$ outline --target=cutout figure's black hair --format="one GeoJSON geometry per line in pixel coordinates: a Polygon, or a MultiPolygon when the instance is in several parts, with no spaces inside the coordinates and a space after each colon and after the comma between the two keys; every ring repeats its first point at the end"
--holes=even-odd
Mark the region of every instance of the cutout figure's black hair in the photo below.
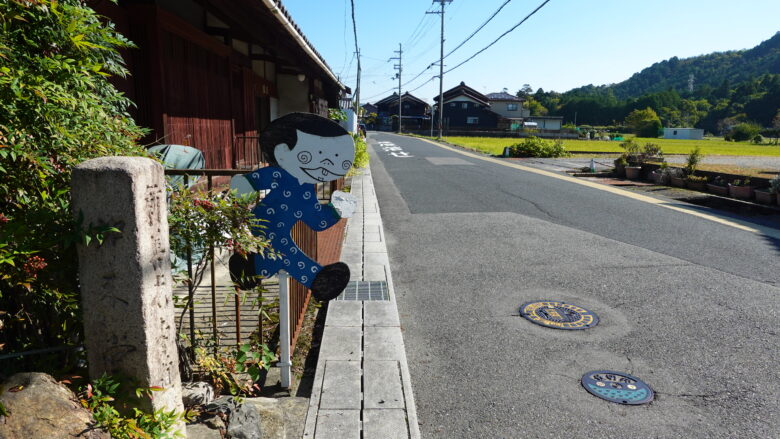
{"type": "Polygon", "coordinates": [[[272,165],[279,165],[274,155],[274,151],[277,145],[282,144],[286,144],[290,149],[294,148],[297,143],[297,135],[296,130],[309,134],[324,137],[337,137],[350,134],[346,130],[337,123],[324,117],[310,113],[290,113],[271,122],[267,128],[261,132],[260,138],[261,150],[266,161],[272,165]]]}

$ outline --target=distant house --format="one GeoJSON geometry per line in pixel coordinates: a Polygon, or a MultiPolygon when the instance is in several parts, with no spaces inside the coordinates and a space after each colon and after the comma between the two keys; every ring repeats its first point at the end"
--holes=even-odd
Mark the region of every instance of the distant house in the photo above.
{"type": "MultiPolygon", "coordinates": [[[[443,93],[443,124],[446,129],[455,130],[487,130],[496,129],[500,115],[491,111],[488,97],[461,82],[459,85],[443,93]]],[[[437,95],[434,99],[438,111],[439,99],[437,95]]]]}
{"type": "Polygon", "coordinates": [[[664,128],[664,138],[669,139],[701,140],[703,139],[704,131],[703,129],[687,128],[664,128]]]}
{"type": "Polygon", "coordinates": [[[372,113],[374,113],[378,114],[378,107],[375,105],[370,103],[366,103],[361,106],[363,109],[363,113],[364,115],[368,115],[372,113]]]}
{"type": "Polygon", "coordinates": [[[520,119],[530,116],[530,110],[523,107],[524,99],[510,94],[504,91],[505,92],[490,93],[485,95],[489,100],[491,111],[492,111],[507,119],[513,120],[520,119]]]}
{"type": "MultiPolygon", "coordinates": [[[[428,126],[427,123],[430,119],[430,105],[424,101],[407,92],[403,94],[401,101],[403,125],[405,129],[422,129],[424,125],[428,126]]],[[[398,110],[399,100],[398,93],[395,93],[375,103],[379,117],[386,129],[397,129],[397,124],[392,117],[398,115],[398,110]]]]}

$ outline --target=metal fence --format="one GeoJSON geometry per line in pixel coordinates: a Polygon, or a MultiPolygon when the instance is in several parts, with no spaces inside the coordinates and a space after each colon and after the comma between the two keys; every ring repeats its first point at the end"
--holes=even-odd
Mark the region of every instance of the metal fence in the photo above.
{"type": "MultiPolygon", "coordinates": [[[[198,311],[194,305],[196,298],[195,286],[189,281],[187,287],[187,301],[190,305],[186,311],[188,315],[186,328],[182,328],[193,343],[197,343],[196,333],[210,333],[215,346],[225,345],[222,339],[238,344],[247,339],[255,329],[263,333],[263,318],[258,316],[257,326],[244,324],[241,317],[247,317],[248,308],[242,305],[239,292],[231,285],[218,285],[217,276],[218,261],[215,255],[208,262],[208,294],[204,295],[210,303],[210,307],[201,307],[198,311]],[[210,327],[204,326],[203,322],[208,322],[210,327]]],[[[321,263],[329,263],[335,261],[323,259],[333,259],[333,246],[340,243],[343,236],[343,223],[332,231],[316,232],[300,221],[292,228],[292,239],[304,253],[321,263]],[[330,254],[324,254],[318,250],[328,248],[330,254]]],[[[290,346],[293,353],[302,326],[311,295],[309,290],[295,281],[291,281],[290,290],[290,346]]],[[[205,178],[205,188],[210,191],[226,188],[230,177],[248,172],[240,169],[208,169],[200,170],[178,169],[166,169],[165,174],[172,176],[184,176],[186,187],[191,178],[205,178]]],[[[344,178],[335,181],[317,185],[317,194],[320,202],[329,203],[332,192],[344,188],[344,178]]],[[[193,255],[187,255],[188,278],[193,279],[193,255]]],[[[196,187],[202,187],[203,183],[199,181],[196,187]]],[[[215,254],[212,248],[209,254],[215,254]]]]}

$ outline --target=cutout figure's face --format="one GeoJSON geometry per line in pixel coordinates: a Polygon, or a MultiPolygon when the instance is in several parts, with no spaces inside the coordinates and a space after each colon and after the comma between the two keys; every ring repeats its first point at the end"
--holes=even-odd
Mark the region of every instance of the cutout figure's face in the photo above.
{"type": "Polygon", "coordinates": [[[301,184],[306,183],[316,184],[321,182],[332,181],[344,176],[350,169],[354,160],[354,140],[349,134],[337,137],[322,137],[297,131],[297,144],[292,150],[285,144],[280,144],[275,147],[274,154],[279,166],[296,178],[301,184]]]}

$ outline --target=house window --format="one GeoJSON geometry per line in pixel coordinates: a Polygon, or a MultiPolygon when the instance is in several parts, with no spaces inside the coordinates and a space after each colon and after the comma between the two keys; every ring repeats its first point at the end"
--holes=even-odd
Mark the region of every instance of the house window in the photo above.
{"type": "Polygon", "coordinates": [[[462,103],[462,106],[461,104],[462,109],[468,109],[468,103],[462,103]]]}
{"type": "Polygon", "coordinates": [[[456,105],[456,103],[450,103],[450,107],[455,107],[456,105]]]}
{"type": "Polygon", "coordinates": [[[404,109],[408,109],[410,108],[410,104],[404,104],[403,107],[404,109]]]}
{"type": "Polygon", "coordinates": [[[507,110],[510,111],[517,111],[518,109],[518,104],[510,103],[511,104],[507,104],[507,110]]]}
{"type": "Polygon", "coordinates": [[[673,136],[674,134],[676,136],[678,132],[676,131],[678,130],[674,130],[673,132],[673,136]]]}
{"type": "Polygon", "coordinates": [[[479,123],[479,118],[477,117],[467,117],[466,122],[466,123],[470,125],[479,123]]]}

